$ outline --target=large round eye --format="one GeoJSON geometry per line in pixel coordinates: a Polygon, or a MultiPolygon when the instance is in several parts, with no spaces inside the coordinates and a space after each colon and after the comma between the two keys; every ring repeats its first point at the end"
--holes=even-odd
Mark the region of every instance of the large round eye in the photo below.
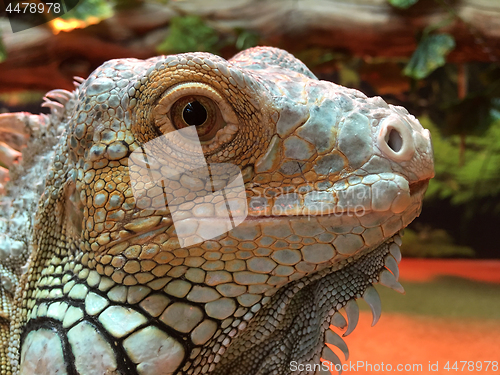
{"type": "MultiPolygon", "coordinates": [[[[196,129],[196,141],[200,141],[205,151],[212,150],[233,139],[239,128],[238,119],[234,110],[228,102],[212,87],[204,83],[186,82],[175,85],[167,90],[158,100],[153,112],[156,124],[161,132],[165,134],[186,128],[196,129]]],[[[179,132],[184,139],[193,137],[186,135],[194,132],[179,132]]],[[[183,140],[179,138],[179,145],[183,140]]]]}
{"type": "Polygon", "coordinates": [[[171,119],[172,123],[176,129],[181,129],[190,126],[195,126],[200,141],[206,141],[211,139],[216,135],[217,131],[225,126],[225,123],[216,104],[209,98],[201,96],[186,96],[178,100],[172,105],[171,114],[171,119]]]}

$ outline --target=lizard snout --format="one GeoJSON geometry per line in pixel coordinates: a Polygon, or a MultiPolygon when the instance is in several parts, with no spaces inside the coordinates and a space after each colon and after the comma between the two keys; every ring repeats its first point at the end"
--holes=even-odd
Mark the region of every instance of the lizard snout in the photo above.
{"type": "Polygon", "coordinates": [[[430,132],[426,129],[424,129],[416,118],[404,112],[399,107],[391,107],[396,112],[381,120],[376,133],[376,144],[382,155],[386,158],[394,162],[394,168],[400,168],[399,172],[406,176],[410,183],[427,180],[433,177],[434,170],[432,144],[430,132]]]}

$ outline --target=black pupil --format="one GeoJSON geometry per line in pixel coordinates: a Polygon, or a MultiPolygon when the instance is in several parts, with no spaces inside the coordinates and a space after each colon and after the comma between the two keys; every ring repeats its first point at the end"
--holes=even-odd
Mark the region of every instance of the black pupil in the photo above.
{"type": "Polygon", "coordinates": [[[186,124],[191,125],[197,126],[201,125],[206,121],[207,117],[207,112],[205,108],[201,103],[197,101],[189,102],[184,108],[183,113],[183,118],[186,124]]]}

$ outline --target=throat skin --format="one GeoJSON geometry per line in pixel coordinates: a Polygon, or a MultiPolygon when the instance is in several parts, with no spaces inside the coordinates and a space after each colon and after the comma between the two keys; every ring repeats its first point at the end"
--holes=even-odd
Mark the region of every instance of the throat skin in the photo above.
{"type": "MultiPolygon", "coordinates": [[[[261,307],[242,334],[234,339],[214,373],[220,375],[253,373],[258,374],[291,374],[290,362],[299,359],[301,364],[320,364],[320,357],[333,359],[332,364],[341,363],[334,353],[324,345],[326,332],[330,337],[335,337],[338,341],[330,340],[338,346],[344,341],[330,330],[330,324],[336,323],[340,316],[339,311],[358,298],[362,297],[368,288],[373,288],[372,284],[379,282],[379,275],[384,269],[384,259],[389,253],[389,245],[393,240],[360,257],[354,262],[347,263],[338,270],[325,269],[309,277],[291,283],[279,290],[266,305],[261,307]]],[[[352,331],[356,327],[357,315],[351,312],[348,330],[352,331]]],[[[348,352],[344,353],[348,358],[348,352]]]]}
{"type": "MultiPolygon", "coordinates": [[[[23,231],[28,240],[19,257],[0,261],[0,276],[14,280],[15,289],[1,291],[9,307],[1,324],[3,343],[1,354],[7,372],[14,374],[129,374],[133,375],[174,374],[300,374],[289,367],[292,360],[316,365],[322,357],[335,364],[342,362],[324,343],[338,346],[348,358],[348,349],[342,338],[328,327],[334,325],[346,336],[355,329],[359,315],[356,300],[363,297],[372,309],[374,325],[380,317],[381,303],[373,284],[378,283],[403,292],[398,282],[401,238],[400,231],[419,215],[425,190],[434,170],[430,134],[405,109],[388,105],[379,98],[369,98],[357,91],[317,79],[298,59],[280,49],[261,47],[244,51],[228,61],[205,52],[158,57],[147,60],[123,59],[109,61],[77,84],[74,92],[56,90],[47,94],[52,112],[48,118],[34,115],[41,132],[51,139],[43,151],[50,162],[30,207],[22,209],[35,219],[23,231]],[[183,109],[195,99],[204,107],[204,122],[187,127],[183,109]]],[[[14,178],[10,192],[14,195],[17,183],[25,192],[35,188],[14,178]]],[[[25,169],[37,171],[34,159],[25,169]]]]}

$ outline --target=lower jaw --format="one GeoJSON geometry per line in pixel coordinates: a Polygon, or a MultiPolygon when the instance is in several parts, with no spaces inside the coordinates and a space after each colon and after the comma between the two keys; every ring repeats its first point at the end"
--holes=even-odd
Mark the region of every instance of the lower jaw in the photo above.
{"type": "Polygon", "coordinates": [[[245,331],[235,338],[227,350],[221,361],[215,369],[214,374],[219,375],[235,373],[237,369],[245,369],[247,374],[266,373],[273,368],[287,369],[282,374],[289,374],[289,361],[296,360],[303,364],[319,364],[321,358],[340,365],[341,361],[331,349],[324,345],[325,341],[339,348],[344,354],[347,361],[349,354],[347,346],[343,340],[332,328],[341,329],[344,337],[350,334],[357,326],[359,311],[356,300],[362,298],[367,302],[373,313],[373,326],[379,320],[381,311],[380,299],[373,285],[379,283],[404,294],[402,286],[396,281],[399,275],[397,264],[401,258],[399,249],[400,237],[397,235],[363,255],[357,256],[340,268],[328,268],[291,283],[278,290],[249,323],[245,331]],[[268,353],[257,362],[253,356],[247,353],[268,353]],[[343,308],[347,319],[340,313],[343,308]]]}
{"type": "MultiPolygon", "coordinates": [[[[373,232],[377,226],[382,230],[381,235],[372,235],[373,239],[368,240],[364,238],[365,246],[357,248],[342,248],[336,249],[342,259],[347,258],[364,249],[375,246],[396,233],[400,228],[405,227],[419,215],[422,197],[428,185],[428,180],[410,185],[411,195],[411,202],[404,212],[396,213],[389,210],[385,211],[373,211],[369,210],[338,212],[323,212],[313,215],[296,214],[288,215],[265,215],[250,211],[246,217],[232,217],[228,224],[228,217],[188,217],[176,222],[175,226],[183,222],[196,221],[207,226],[208,237],[195,233],[182,238],[178,234],[179,246],[170,248],[170,251],[199,244],[204,241],[221,239],[223,235],[211,237],[210,226],[218,226],[220,222],[229,228],[223,233],[238,231],[238,226],[242,227],[260,225],[271,225],[279,223],[287,223],[299,225],[317,222],[324,230],[334,236],[343,236],[349,234],[359,226],[358,232],[366,229],[373,232]],[[399,220],[399,224],[394,222],[399,220]]],[[[168,225],[163,224],[144,232],[132,233],[112,241],[101,248],[98,252],[105,253],[110,248],[124,241],[130,241],[137,237],[142,242],[142,238],[152,237],[157,234],[165,232],[173,225],[171,219],[168,225]]],[[[303,231],[299,236],[310,237],[316,237],[303,231]]],[[[318,241],[326,244],[333,241],[318,241]]]]}
{"type": "MultiPolygon", "coordinates": [[[[302,259],[318,265],[323,264],[321,268],[329,267],[338,262],[366,252],[382,243],[397,233],[402,228],[406,227],[420,212],[420,203],[416,203],[400,214],[395,214],[391,211],[379,212],[372,211],[359,216],[354,213],[335,214],[315,216],[270,216],[248,217],[237,227],[227,233],[227,238],[241,239],[240,233],[253,228],[261,236],[259,240],[252,239],[259,246],[267,247],[274,251],[286,248],[296,249],[302,252],[302,259]],[[314,259],[305,249],[311,248],[312,245],[322,249],[331,255],[321,254],[314,259]],[[331,246],[331,250],[326,248],[331,246]]],[[[213,239],[219,241],[222,236],[213,239]]],[[[213,219],[206,222],[213,223],[213,219]]]]}
{"type": "MultiPolygon", "coordinates": [[[[282,266],[279,272],[273,272],[269,277],[268,290],[270,295],[285,285],[321,272],[339,269],[385,242],[407,224],[402,215],[395,216],[390,213],[382,217],[377,213],[358,218],[354,216],[340,217],[340,225],[336,225],[335,218],[329,217],[299,217],[261,218],[257,220],[244,221],[240,226],[202,245],[184,246],[178,241],[169,241],[169,246],[162,247],[161,253],[173,253],[180,248],[187,247],[189,252],[201,253],[218,251],[222,252],[224,257],[226,253],[232,253],[247,262],[265,257],[282,266]],[[364,231],[359,234],[352,231],[355,224],[364,231]],[[291,252],[295,260],[291,262],[286,258],[291,252]],[[252,238],[248,237],[252,233],[252,238]]],[[[100,260],[108,253],[104,251],[95,258],[102,267],[107,266],[100,260]]],[[[256,277],[263,272],[247,269],[256,277]]],[[[164,231],[158,231],[156,235],[164,236],[164,231]]],[[[408,221],[416,216],[415,210],[408,221]]],[[[161,276],[151,271],[157,278],[161,276]]],[[[147,241],[155,242],[153,237],[147,241]]],[[[214,222],[206,220],[209,225],[214,222]]]]}

